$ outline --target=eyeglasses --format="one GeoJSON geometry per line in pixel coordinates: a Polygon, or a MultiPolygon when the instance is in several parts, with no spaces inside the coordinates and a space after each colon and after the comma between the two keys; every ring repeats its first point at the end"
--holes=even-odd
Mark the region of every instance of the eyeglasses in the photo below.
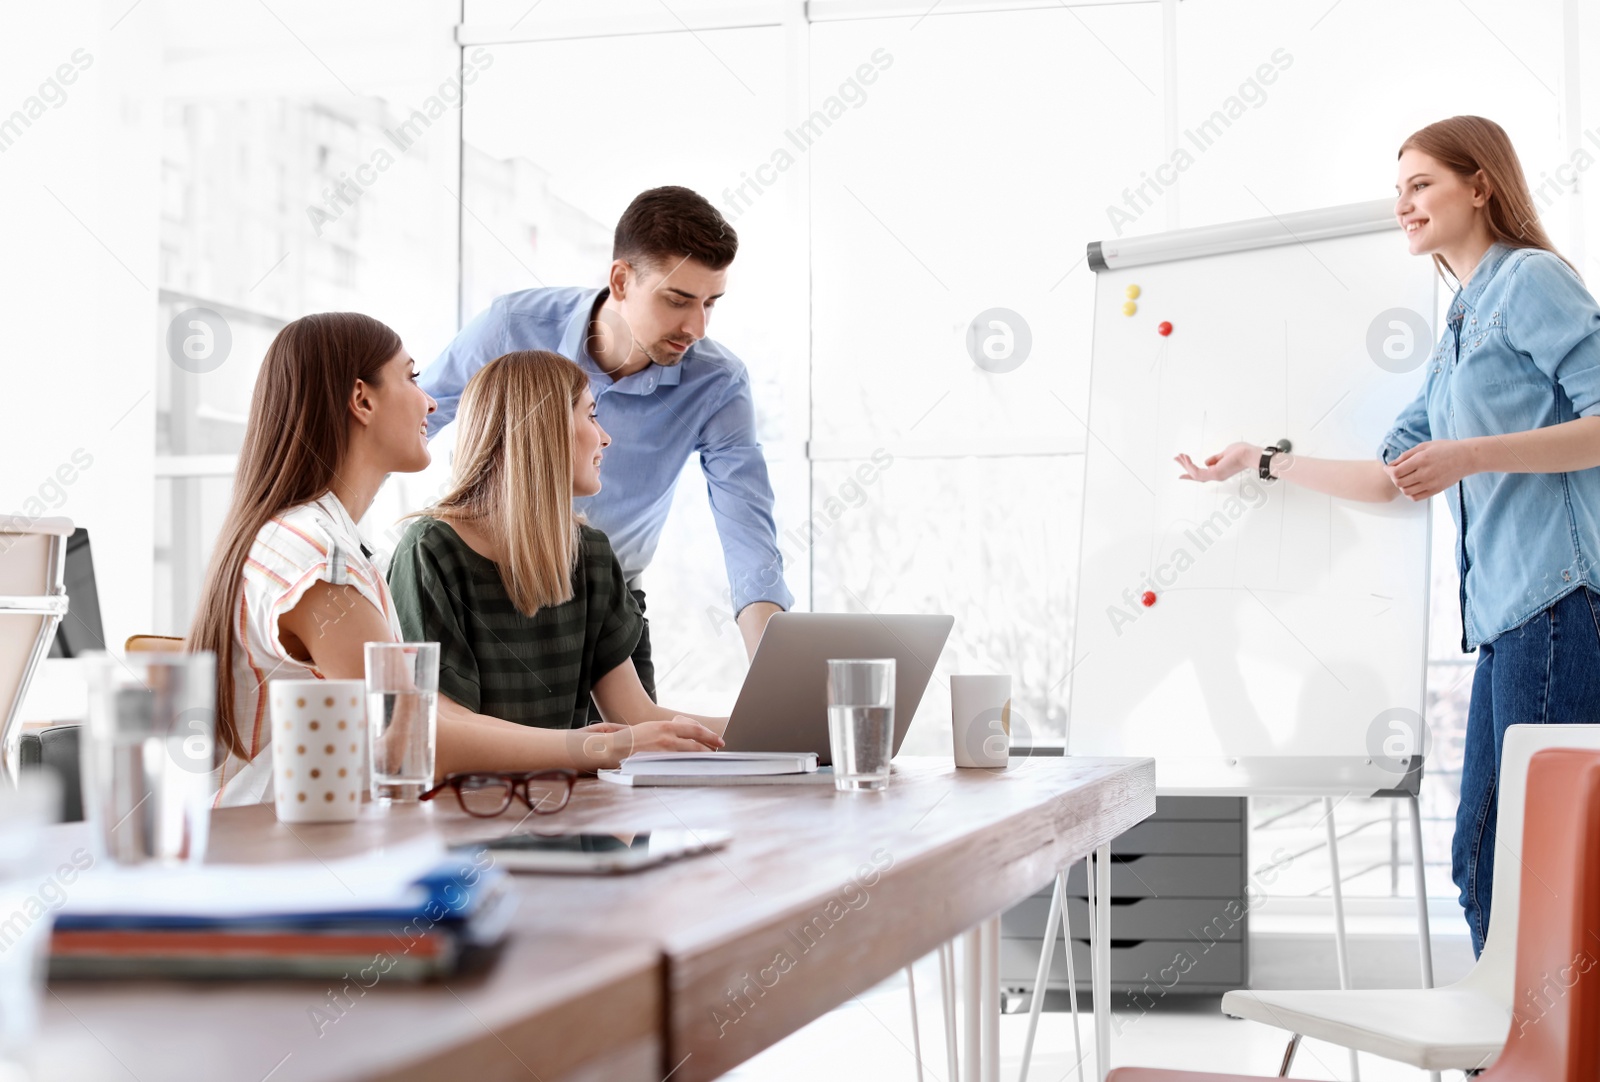
{"type": "Polygon", "coordinates": [[[548,770],[532,772],[461,772],[448,774],[440,783],[421,795],[421,800],[430,800],[442,793],[452,790],[462,810],[472,816],[486,818],[498,816],[510,807],[513,797],[522,801],[533,814],[550,814],[560,811],[569,801],[576,774],[569,770],[548,770]]]}

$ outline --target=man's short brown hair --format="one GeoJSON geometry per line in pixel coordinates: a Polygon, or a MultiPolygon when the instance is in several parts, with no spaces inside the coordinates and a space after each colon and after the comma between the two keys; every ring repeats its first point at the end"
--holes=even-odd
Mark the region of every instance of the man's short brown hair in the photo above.
{"type": "Polygon", "coordinates": [[[679,186],[665,186],[644,191],[632,201],[619,220],[614,235],[613,258],[659,266],[688,256],[715,270],[722,270],[732,263],[737,251],[737,235],[732,227],[711,203],[693,190],[679,186]]]}

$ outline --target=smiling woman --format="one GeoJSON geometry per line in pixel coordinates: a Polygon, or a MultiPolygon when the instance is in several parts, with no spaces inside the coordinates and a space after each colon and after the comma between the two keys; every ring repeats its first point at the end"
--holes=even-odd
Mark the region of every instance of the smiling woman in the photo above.
{"type": "Polygon", "coordinates": [[[1428,255],[1457,290],[1422,388],[1381,442],[1377,459],[1349,461],[1266,454],[1261,447],[1237,442],[1198,464],[1184,454],[1176,457],[1187,478],[1211,482],[1254,468],[1263,480],[1283,479],[1338,497],[1375,502],[1446,495],[1458,532],[1462,652],[1478,651],[1469,710],[1452,868],[1476,953],[1481,952],[1490,912],[1501,741],[1509,724],[1593,721],[1600,692],[1600,497],[1600,308],[1569,263],[1556,252],[1539,220],[1511,140],[1499,125],[1482,117],[1458,116],[1429,125],[1410,136],[1399,148],[1395,212],[1412,255],[1428,255]]]}
{"type": "Polygon", "coordinates": [[[217,745],[226,754],[217,774],[218,804],[232,805],[272,800],[271,732],[266,715],[268,679],[361,679],[365,642],[398,640],[399,627],[385,582],[363,547],[355,525],[389,473],[423,470],[430,461],[425,425],[436,404],[416,384],[412,360],[391,328],[362,314],[330,313],[303,317],[283,327],[269,347],[258,375],[228,514],[217,543],[186,648],[217,654],[217,745]]]}

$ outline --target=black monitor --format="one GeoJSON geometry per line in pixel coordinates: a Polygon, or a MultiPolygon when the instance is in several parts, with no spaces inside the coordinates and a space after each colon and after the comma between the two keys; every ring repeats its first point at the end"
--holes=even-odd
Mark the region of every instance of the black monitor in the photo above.
{"type": "Polygon", "coordinates": [[[104,635],[88,532],[83,528],[77,528],[67,541],[64,578],[70,609],[59,625],[48,656],[58,658],[73,658],[93,650],[105,650],[104,635]]]}

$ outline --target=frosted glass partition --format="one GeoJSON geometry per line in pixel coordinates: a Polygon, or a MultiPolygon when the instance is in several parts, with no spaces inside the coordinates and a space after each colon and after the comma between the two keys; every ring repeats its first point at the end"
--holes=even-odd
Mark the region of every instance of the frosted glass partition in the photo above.
{"type": "Polygon", "coordinates": [[[1082,498],[1082,456],[899,458],[880,453],[875,458],[815,463],[813,499],[815,602],[819,612],[943,612],[955,616],[955,625],[902,750],[909,754],[949,754],[951,746],[949,675],[964,673],[1010,673],[1013,677],[1013,736],[1019,741],[1061,742],[1064,736],[1078,559],[1078,511],[1082,498]]]}
{"type": "MultiPolygon", "coordinates": [[[[804,248],[787,175],[757,193],[736,196],[744,177],[768,161],[784,132],[784,44],[781,29],[770,28],[486,45],[494,60],[467,92],[464,116],[462,314],[469,320],[502,293],[544,285],[602,285],[610,262],[614,223],[638,192],[667,183],[688,186],[712,199],[739,233],[739,252],[708,333],[742,358],[750,374],[759,427],[774,482],[780,531],[806,519],[805,443],[807,425],[804,248]]],[[[673,509],[653,564],[643,577],[661,700],[678,708],[726,713],[743,678],[746,654],[729,612],[727,576],[698,461],[692,458],[680,480],[673,509]]],[[[804,608],[808,586],[802,565],[786,577],[804,608]]]]}
{"type": "MultiPolygon", "coordinates": [[[[1109,233],[1108,212],[1160,162],[1160,21],[1154,4],[1077,11],[1063,8],[913,19],[882,19],[812,25],[810,80],[814,98],[835,89],[848,106],[811,142],[814,438],[821,445],[889,440],[948,454],[953,448],[995,454],[1026,440],[1031,450],[1083,451],[1093,277],[1081,260],[1088,242],[1109,233]]],[[[1140,211],[1142,226],[1161,228],[1165,213],[1159,200],[1140,211]]]]}

